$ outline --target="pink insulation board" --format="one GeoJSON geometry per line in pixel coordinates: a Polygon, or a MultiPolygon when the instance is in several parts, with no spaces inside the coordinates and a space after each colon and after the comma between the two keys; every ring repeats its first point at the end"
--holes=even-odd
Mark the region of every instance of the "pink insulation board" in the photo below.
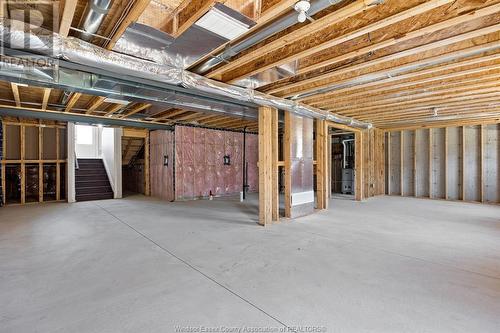
{"type": "MultiPolygon", "coordinates": [[[[202,197],[207,197],[210,193],[221,196],[237,194],[242,190],[243,174],[243,133],[181,126],[176,126],[175,135],[176,157],[175,161],[176,165],[175,171],[176,175],[176,199],[192,199],[202,197]],[[224,165],[224,159],[225,155],[230,156],[231,165],[224,165]]],[[[257,134],[247,134],[247,156],[250,191],[254,192],[258,190],[258,177],[257,162],[258,147],[257,134]]]]}

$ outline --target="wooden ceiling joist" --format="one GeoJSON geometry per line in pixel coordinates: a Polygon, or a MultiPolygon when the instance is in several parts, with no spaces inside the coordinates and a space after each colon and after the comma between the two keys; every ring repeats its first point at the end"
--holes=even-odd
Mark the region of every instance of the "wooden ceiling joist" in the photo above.
{"type": "Polygon", "coordinates": [[[362,98],[365,96],[375,94],[386,94],[392,91],[403,92],[401,91],[407,92],[411,90],[411,87],[421,85],[428,85],[425,87],[431,87],[435,85],[440,85],[446,82],[467,82],[468,78],[462,79],[461,81],[461,77],[471,76],[476,75],[480,80],[485,75],[489,78],[490,76],[487,72],[500,69],[500,64],[476,68],[468,70],[433,76],[395,84],[383,84],[379,87],[375,86],[374,88],[366,89],[357,89],[353,91],[344,92],[340,94],[336,93],[322,99],[315,99],[315,102],[307,103],[316,107],[321,107],[325,105],[332,105],[343,100],[357,101],[357,98],[362,98]]]}
{"type": "Polygon", "coordinates": [[[339,10],[329,14],[290,33],[281,38],[275,40],[260,47],[256,47],[253,51],[250,51],[230,62],[210,72],[207,76],[211,78],[215,77],[249,62],[262,55],[276,50],[302,38],[306,37],[317,30],[325,28],[360,13],[369,7],[378,4],[375,0],[370,1],[362,0],[358,0],[353,3],[339,10]]]}
{"type": "Polygon", "coordinates": [[[19,107],[21,106],[21,102],[20,98],[19,89],[17,84],[11,82],[11,88],[14,99],[17,107],[19,107]]]}
{"type": "Polygon", "coordinates": [[[386,95],[381,95],[369,96],[365,98],[359,98],[349,101],[343,101],[343,103],[330,104],[329,106],[334,108],[338,111],[361,108],[365,106],[375,106],[390,102],[403,102],[407,100],[415,100],[421,97],[436,95],[440,95],[448,93],[464,91],[465,92],[480,88],[499,86],[500,84],[500,73],[496,73],[488,77],[481,77],[470,80],[449,85],[445,85],[441,84],[434,87],[422,87],[412,90],[407,90],[386,95]]]}
{"type": "Polygon", "coordinates": [[[144,110],[150,107],[151,107],[152,104],[146,103],[139,103],[139,104],[135,106],[125,114],[120,116],[120,118],[125,118],[131,116],[144,110]]]}
{"type": "MultiPolygon", "coordinates": [[[[362,27],[349,33],[343,34],[330,39],[331,34],[321,30],[310,34],[306,37],[292,42],[281,48],[256,57],[255,55],[245,63],[245,67],[241,62],[239,67],[222,75],[222,81],[227,82],[233,82],[242,78],[259,73],[271,68],[292,62],[292,61],[314,55],[316,53],[336,46],[379,29],[383,28],[452,2],[455,0],[432,0],[403,11],[362,27]]],[[[385,6],[384,3],[381,7],[385,6]]]]}
{"type": "MultiPolygon", "coordinates": [[[[318,89],[326,87],[335,82],[332,77],[376,66],[382,64],[435,49],[440,48],[466,40],[496,32],[500,30],[500,23],[494,25],[458,35],[445,39],[423,45],[369,61],[363,62],[356,65],[350,66],[321,75],[286,86],[281,89],[284,93],[277,94],[282,97],[288,97],[293,96],[299,93],[304,93],[313,92],[318,89]]],[[[424,59],[417,62],[419,66],[427,64],[432,64],[432,61],[436,61],[436,56],[429,59],[424,59]]],[[[449,57],[450,53],[444,53],[441,58],[449,57]]],[[[459,56],[463,51],[454,52],[459,56]]],[[[405,64],[398,67],[407,66],[405,64]]]]}
{"type": "Polygon", "coordinates": [[[106,117],[110,117],[114,115],[117,112],[125,108],[125,105],[121,104],[115,104],[108,109],[104,115],[106,117]]]}
{"type": "Polygon", "coordinates": [[[44,88],[44,90],[42,102],[42,107],[41,105],[42,110],[46,110],[48,105],[48,103],[52,89],[50,88],[44,88]]]}
{"type": "Polygon", "coordinates": [[[60,23],[59,34],[64,37],[67,37],[69,33],[75,12],[78,2],[78,0],[65,0],[64,5],[63,13],[62,14],[60,23]]]}
{"type": "Polygon", "coordinates": [[[66,105],[65,112],[70,112],[77,102],[82,95],[82,93],[77,92],[73,92],[66,105]]]}
{"type": "Polygon", "coordinates": [[[115,32],[110,36],[110,40],[105,43],[105,49],[112,50],[116,43],[120,38],[123,34],[129,25],[137,21],[149,4],[151,0],[135,0],[133,5],[128,13],[118,25],[115,32]]]}
{"type": "MultiPolygon", "coordinates": [[[[408,82],[412,82],[417,80],[434,78],[440,76],[445,76],[449,74],[457,74],[463,71],[464,73],[471,69],[470,66],[475,66],[472,70],[479,70],[479,68],[490,68],[489,65],[481,66],[480,65],[500,59],[500,53],[492,55],[459,61],[444,65],[434,67],[427,69],[414,71],[409,73],[395,76],[389,75],[387,70],[383,70],[371,74],[386,78],[369,82],[359,82],[359,78],[350,78],[337,83],[345,85],[345,88],[336,89],[325,93],[315,95],[307,98],[301,99],[304,103],[312,104],[318,101],[322,101],[353,91],[360,91],[358,90],[369,91],[366,89],[384,84],[391,84],[403,81],[408,82]]],[[[500,42],[494,44],[500,46],[500,42]]]]}
{"type": "Polygon", "coordinates": [[[97,96],[91,101],[87,108],[86,114],[91,114],[95,111],[96,111],[98,107],[102,105],[104,102],[106,98],[106,97],[101,96],[97,96]]]}
{"type": "Polygon", "coordinates": [[[345,54],[318,63],[303,67],[298,70],[298,74],[302,74],[346,60],[384,48],[413,39],[427,35],[448,28],[490,15],[494,14],[500,11],[500,3],[470,12],[468,12],[459,16],[413,31],[411,31],[401,36],[391,38],[345,54]]]}

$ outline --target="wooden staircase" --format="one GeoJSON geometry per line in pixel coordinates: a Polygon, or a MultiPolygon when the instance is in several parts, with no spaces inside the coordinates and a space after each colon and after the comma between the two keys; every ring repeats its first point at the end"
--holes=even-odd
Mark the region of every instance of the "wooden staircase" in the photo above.
{"type": "Polygon", "coordinates": [[[113,199],[114,195],[102,159],[78,159],[78,169],[76,169],[76,202],[85,201],[98,200],[113,199]]]}

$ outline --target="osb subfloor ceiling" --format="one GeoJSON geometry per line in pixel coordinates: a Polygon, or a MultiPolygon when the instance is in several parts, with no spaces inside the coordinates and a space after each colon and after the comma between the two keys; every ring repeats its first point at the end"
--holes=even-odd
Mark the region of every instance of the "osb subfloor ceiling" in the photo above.
{"type": "MultiPolygon", "coordinates": [[[[372,123],[375,127],[389,129],[433,125],[465,124],[481,122],[500,122],[500,0],[432,0],[428,1],[416,0],[345,0],[318,13],[304,23],[299,23],[260,42],[204,73],[206,77],[232,84],[256,74],[265,75],[277,67],[295,62],[297,68],[291,76],[274,80],[256,89],[269,94],[298,101],[341,115],[372,123]]],[[[143,120],[165,123],[188,123],[205,126],[257,130],[256,121],[175,109],[159,109],[153,105],[138,103],[122,106],[103,102],[103,98],[74,94],[61,105],[63,91],[13,85],[7,82],[0,82],[0,96],[2,105],[48,109],[64,109],[63,111],[123,118],[144,114],[143,120]]],[[[131,22],[140,22],[175,36],[179,35],[210,9],[216,1],[146,0],[115,0],[97,34],[107,38],[95,38],[92,42],[109,50],[131,22]]],[[[292,10],[295,1],[259,0],[226,0],[221,2],[257,22],[250,32],[256,31],[271,24],[281,16],[292,10]]],[[[60,3],[61,16],[70,15],[72,27],[80,28],[87,3],[83,0],[67,0],[60,3]],[[72,2],[77,2],[72,11],[65,10],[72,2]]],[[[27,6],[25,1],[9,5],[6,12],[27,6]]],[[[48,11],[43,13],[48,28],[54,20],[48,11]]],[[[208,59],[228,45],[224,45],[200,60],[208,59]]],[[[77,36],[76,30],[69,30],[69,35],[77,36]]]]}

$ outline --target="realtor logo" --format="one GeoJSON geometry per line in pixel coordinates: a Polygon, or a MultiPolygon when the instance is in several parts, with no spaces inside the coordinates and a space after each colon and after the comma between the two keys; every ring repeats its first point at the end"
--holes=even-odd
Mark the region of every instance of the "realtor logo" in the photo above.
{"type": "Polygon", "coordinates": [[[55,55],[54,40],[52,33],[53,31],[57,32],[59,28],[59,8],[60,4],[59,1],[42,0],[26,0],[22,1],[12,0],[0,0],[0,53],[1,57],[0,68],[6,71],[4,75],[17,71],[22,71],[26,73],[34,72],[40,74],[40,71],[48,71],[47,75],[50,75],[55,65],[55,60],[51,58],[47,58],[45,55],[55,55]],[[29,37],[37,35],[35,39],[29,37]],[[25,51],[31,53],[26,55],[25,51]],[[36,55],[41,52],[42,55],[36,55]]]}

